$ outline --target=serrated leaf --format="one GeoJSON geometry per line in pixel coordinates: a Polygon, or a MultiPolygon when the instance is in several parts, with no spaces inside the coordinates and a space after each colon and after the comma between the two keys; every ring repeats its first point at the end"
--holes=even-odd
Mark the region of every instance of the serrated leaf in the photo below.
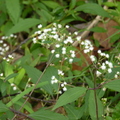
{"type": "Polygon", "coordinates": [[[5,0],[7,11],[8,9],[8,13],[13,23],[16,24],[18,21],[20,17],[21,10],[20,9],[20,4],[19,0],[5,0]]]}
{"type": "Polygon", "coordinates": [[[74,101],[77,99],[86,92],[86,88],[82,87],[74,87],[76,88],[71,88],[69,89],[60,96],[58,100],[53,109],[54,110],[59,107],[65,105],[74,101]]]}
{"type": "Polygon", "coordinates": [[[36,120],[68,120],[67,117],[64,116],[60,114],[50,111],[50,110],[41,109],[39,110],[38,111],[28,115],[29,116],[36,120]]]}
{"type": "Polygon", "coordinates": [[[94,92],[93,90],[90,91],[89,100],[89,113],[92,119],[93,120],[97,120],[96,110],[97,112],[98,109],[98,116],[99,120],[103,120],[102,116],[103,114],[103,107],[102,103],[99,99],[97,95],[96,98],[97,96],[97,106],[96,108],[96,103],[95,99],[94,92]],[[97,110],[96,109],[97,107],[97,110]]]}
{"type": "Polygon", "coordinates": [[[50,8],[54,9],[60,6],[57,2],[52,1],[48,0],[50,1],[40,1],[50,8]]]}
{"type": "Polygon", "coordinates": [[[21,20],[16,24],[14,25],[16,26],[14,26],[9,30],[7,34],[9,35],[10,34],[19,32],[24,31],[25,31],[30,28],[42,22],[38,19],[32,18],[27,18],[23,20],[21,20]]]}
{"type": "Polygon", "coordinates": [[[110,17],[108,13],[99,5],[95,3],[87,3],[82,5],[81,5],[76,8],[75,11],[82,11],[86,13],[89,13],[102,16],[103,17],[110,17]]]}
{"type": "Polygon", "coordinates": [[[116,91],[120,92],[120,79],[116,80],[114,80],[109,82],[104,85],[104,87],[111,89],[115,91],[116,91]]]}

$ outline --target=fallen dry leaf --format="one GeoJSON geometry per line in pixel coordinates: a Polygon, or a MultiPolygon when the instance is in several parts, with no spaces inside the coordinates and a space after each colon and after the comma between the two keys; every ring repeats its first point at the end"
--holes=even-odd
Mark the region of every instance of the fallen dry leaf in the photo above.
{"type": "Polygon", "coordinates": [[[104,24],[100,22],[98,25],[98,27],[102,27],[108,31],[104,33],[99,33],[95,32],[94,35],[93,33],[94,39],[98,40],[100,45],[105,48],[107,49],[110,48],[113,43],[110,43],[110,39],[106,39],[109,37],[114,34],[114,33],[118,31],[118,30],[114,28],[114,26],[118,26],[118,23],[113,20],[110,20],[110,21],[105,24],[104,24]]]}

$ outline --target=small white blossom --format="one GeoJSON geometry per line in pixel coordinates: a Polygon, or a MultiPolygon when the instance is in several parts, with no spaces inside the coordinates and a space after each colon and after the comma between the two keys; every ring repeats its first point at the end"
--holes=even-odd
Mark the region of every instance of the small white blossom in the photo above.
{"type": "Polygon", "coordinates": [[[15,85],[13,88],[14,91],[18,89],[17,88],[15,85]]]}
{"type": "Polygon", "coordinates": [[[69,28],[69,25],[67,25],[64,27],[69,28]]]}
{"type": "Polygon", "coordinates": [[[55,51],[56,50],[51,50],[51,53],[54,53],[55,51]]]}
{"type": "Polygon", "coordinates": [[[102,73],[98,71],[96,71],[96,76],[99,77],[102,73]]]}
{"type": "Polygon", "coordinates": [[[63,91],[67,91],[67,88],[65,87],[63,87],[63,91]]]}
{"type": "Polygon", "coordinates": [[[98,53],[101,54],[101,50],[98,50],[98,53]]]}
{"type": "Polygon", "coordinates": [[[61,46],[58,44],[55,45],[57,49],[58,48],[61,46]]]}
{"type": "Polygon", "coordinates": [[[77,36],[76,38],[78,42],[79,41],[80,43],[81,39],[81,36],[77,36]]]}
{"type": "Polygon", "coordinates": [[[118,75],[116,73],[114,77],[117,78],[118,78],[118,75]]]}
{"type": "Polygon", "coordinates": [[[108,73],[111,73],[112,71],[112,69],[110,67],[108,70],[108,73]]]}
{"type": "Polygon", "coordinates": [[[75,35],[78,35],[78,32],[74,32],[75,35]]]}
{"type": "Polygon", "coordinates": [[[74,59],[69,59],[69,63],[72,64],[73,60],[74,59]]]}
{"type": "Polygon", "coordinates": [[[39,25],[38,26],[39,29],[43,27],[42,26],[41,24],[39,25]]]}
{"type": "Polygon", "coordinates": [[[91,55],[90,57],[91,61],[95,62],[94,61],[96,60],[94,55],[91,55]]]}
{"type": "Polygon", "coordinates": [[[60,54],[56,54],[55,57],[58,58],[60,57],[60,54]]]}

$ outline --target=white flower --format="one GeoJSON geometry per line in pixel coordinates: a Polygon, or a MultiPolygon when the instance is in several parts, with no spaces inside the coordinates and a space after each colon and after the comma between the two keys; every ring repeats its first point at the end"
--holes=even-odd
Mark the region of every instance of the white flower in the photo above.
{"type": "Polygon", "coordinates": [[[58,75],[62,75],[63,76],[64,75],[63,71],[59,70],[58,71],[58,75]]]}
{"type": "Polygon", "coordinates": [[[62,50],[65,51],[66,49],[67,48],[63,47],[62,50]]]}
{"type": "Polygon", "coordinates": [[[3,40],[0,40],[0,43],[3,43],[3,40]]]}
{"type": "Polygon", "coordinates": [[[112,71],[112,69],[110,67],[108,70],[108,73],[111,73],[112,71]]]}
{"type": "Polygon", "coordinates": [[[96,76],[99,77],[102,73],[98,71],[96,71],[96,76]]]}
{"type": "Polygon", "coordinates": [[[77,36],[76,38],[78,42],[79,41],[80,43],[81,39],[81,36],[77,36]]]}
{"type": "Polygon", "coordinates": [[[64,27],[69,28],[69,25],[67,25],[64,27]]]}
{"type": "Polygon", "coordinates": [[[106,91],[106,88],[104,86],[102,90],[105,91],[106,91]]]}
{"type": "Polygon", "coordinates": [[[101,50],[96,51],[100,54],[101,52],[101,50]]]}
{"type": "Polygon", "coordinates": [[[118,72],[117,70],[117,74],[120,74],[119,70],[118,72]]]}
{"type": "Polygon", "coordinates": [[[113,68],[113,65],[110,61],[108,65],[110,68],[113,68]]]}
{"type": "Polygon", "coordinates": [[[114,77],[117,78],[118,78],[118,75],[116,73],[114,77]]]}
{"type": "Polygon", "coordinates": [[[67,91],[67,88],[65,87],[63,87],[63,91],[67,91]]]}
{"type": "Polygon", "coordinates": [[[52,76],[51,79],[54,80],[55,78],[55,76],[52,76]]]}
{"type": "Polygon", "coordinates": [[[75,55],[74,52],[73,54],[72,52],[71,57],[73,57],[74,59],[75,55]]]}
{"type": "Polygon", "coordinates": [[[69,59],[69,63],[72,64],[73,60],[74,59],[69,59]]]}
{"type": "Polygon", "coordinates": [[[58,28],[62,28],[62,25],[60,24],[58,24],[58,28]]]}
{"type": "Polygon", "coordinates": [[[42,26],[41,24],[39,25],[38,26],[39,29],[43,27],[42,26]]]}
{"type": "Polygon", "coordinates": [[[51,53],[54,53],[55,51],[56,50],[51,50],[51,53]]]}
{"type": "Polygon", "coordinates": [[[109,58],[109,54],[104,55],[107,57],[105,58],[109,58]]]}
{"type": "Polygon", "coordinates": [[[56,54],[55,57],[58,58],[60,57],[60,54],[56,54]]]}
{"type": "Polygon", "coordinates": [[[3,76],[3,73],[1,73],[0,76],[3,76]]]}
{"type": "Polygon", "coordinates": [[[61,84],[61,87],[64,87],[64,84],[61,84]]]}
{"type": "Polygon", "coordinates": [[[78,32],[74,32],[75,35],[78,35],[78,32]]]}
{"type": "Polygon", "coordinates": [[[90,57],[91,61],[95,62],[94,61],[96,60],[94,55],[91,55],[90,57]]]}
{"type": "Polygon", "coordinates": [[[31,39],[33,40],[33,43],[37,43],[37,39],[35,38],[31,39]]]}
{"type": "Polygon", "coordinates": [[[62,94],[62,91],[59,91],[59,94],[62,94]]]}
{"type": "Polygon", "coordinates": [[[55,45],[57,49],[58,48],[61,46],[58,44],[55,45]]]}
{"type": "Polygon", "coordinates": [[[17,90],[17,87],[15,86],[14,85],[13,90],[17,90]]]}
{"type": "Polygon", "coordinates": [[[62,54],[66,54],[66,51],[62,51],[62,54]]]}

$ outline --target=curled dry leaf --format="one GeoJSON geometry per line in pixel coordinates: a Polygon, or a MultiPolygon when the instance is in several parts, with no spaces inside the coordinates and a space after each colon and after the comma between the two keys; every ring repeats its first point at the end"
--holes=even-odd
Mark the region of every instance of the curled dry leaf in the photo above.
{"type": "Polygon", "coordinates": [[[93,33],[94,39],[98,40],[100,45],[105,48],[107,49],[111,47],[113,43],[110,43],[110,41],[109,37],[118,31],[118,30],[114,28],[114,26],[118,26],[118,23],[113,20],[108,21],[106,24],[104,24],[100,22],[98,25],[98,27],[102,27],[108,31],[104,33],[99,33],[95,32],[94,35],[93,33]]]}

